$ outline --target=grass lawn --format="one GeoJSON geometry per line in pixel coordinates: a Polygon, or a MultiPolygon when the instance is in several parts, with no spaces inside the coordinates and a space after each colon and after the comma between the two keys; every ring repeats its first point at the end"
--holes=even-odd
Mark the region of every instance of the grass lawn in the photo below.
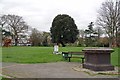
{"type": "MultiPolygon", "coordinates": [[[[64,61],[64,58],[63,60],[62,55],[57,55],[53,54],[53,47],[9,47],[7,48],[3,47],[2,50],[2,61],[5,62],[10,62],[25,63],[42,63],[53,62],[64,61]]],[[[116,48],[114,49],[115,51],[116,52],[112,53],[112,58],[111,60],[113,61],[111,61],[113,65],[117,65],[118,67],[118,53],[120,50],[120,48],[116,48]]],[[[85,47],[60,47],[59,50],[60,52],[67,51],[80,51],[85,47]]],[[[81,61],[78,59],[73,59],[72,57],[71,61],[81,61]]]]}
{"type": "MultiPolygon", "coordinates": [[[[54,62],[63,61],[64,59],[63,60],[62,55],[57,55],[53,54],[53,47],[8,47],[10,48],[3,47],[2,50],[2,61],[5,62],[10,62],[25,63],[39,63],[54,62]]],[[[61,51],[79,51],[83,49],[82,47],[60,47],[59,50],[59,51],[63,52],[61,51]]]]}
{"type": "Polygon", "coordinates": [[[1,77],[0,75],[0,80],[3,78],[1,77]]]}
{"type": "Polygon", "coordinates": [[[120,66],[120,59],[119,61],[120,57],[120,48],[114,48],[114,51],[111,56],[111,63],[116,66],[120,66]]]}
{"type": "Polygon", "coordinates": [[[53,51],[52,47],[10,47],[8,48],[3,48],[2,51],[2,58],[3,62],[10,62],[25,63],[41,63],[50,62],[54,62],[61,61],[61,59],[62,59],[60,55],[53,55],[52,53],[52,49],[53,51]]]}

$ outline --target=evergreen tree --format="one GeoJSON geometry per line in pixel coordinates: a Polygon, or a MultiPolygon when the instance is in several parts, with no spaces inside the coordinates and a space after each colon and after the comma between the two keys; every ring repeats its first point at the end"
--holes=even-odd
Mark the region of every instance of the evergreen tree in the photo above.
{"type": "Polygon", "coordinates": [[[57,43],[57,44],[61,43],[63,47],[65,47],[65,43],[74,43],[76,41],[77,37],[77,36],[79,32],[75,23],[73,19],[73,17],[72,19],[69,15],[63,14],[61,15],[57,15],[54,19],[52,23],[52,27],[50,28],[52,40],[53,43],[57,43]]]}

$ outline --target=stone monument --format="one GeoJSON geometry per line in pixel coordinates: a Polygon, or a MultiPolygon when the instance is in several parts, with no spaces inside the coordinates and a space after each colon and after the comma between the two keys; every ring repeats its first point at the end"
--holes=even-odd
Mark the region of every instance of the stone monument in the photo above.
{"type": "Polygon", "coordinates": [[[52,53],[57,54],[58,54],[58,49],[59,51],[57,43],[55,43],[54,48],[54,52],[52,53]]]}
{"type": "Polygon", "coordinates": [[[110,48],[85,48],[87,49],[83,49],[85,58],[85,61],[83,65],[83,68],[89,69],[95,71],[109,71],[114,70],[114,66],[111,65],[111,54],[114,50],[110,48]]]}

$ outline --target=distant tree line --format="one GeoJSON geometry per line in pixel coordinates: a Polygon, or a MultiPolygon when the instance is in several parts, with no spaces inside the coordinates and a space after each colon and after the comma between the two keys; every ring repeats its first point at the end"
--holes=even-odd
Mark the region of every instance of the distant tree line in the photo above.
{"type": "Polygon", "coordinates": [[[120,0],[112,1],[113,0],[109,0],[104,2],[103,2],[98,12],[98,16],[96,22],[90,22],[85,30],[78,30],[77,25],[76,25],[74,20],[70,15],[64,14],[59,14],[54,18],[52,24],[51,22],[50,32],[41,32],[38,30],[34,28],[32,28],[25,22],[21,16],[8,14],[9,15],[1,15],[0,18],[0,26],[1,24],[0,31],[1,31],[0,35],[2,35],[0,38],[1,39],[0,41],[2,44],[2,40],[9,36],[10,36],[13,41],[14,41],[14,45],[16,46],[20,43],[28,43],[32,45],[30,46],[50,46],[56,43],[63,46],[64,47],[67,45],[72,45],[72,44],[76,46],[99,46],[119,47],[120,45],[120,0]],[[25,34],[30,31],[30,33],[26,35],[25,34]],[[25,40],[26,38],[27,42],[25,40]],[[21,42],[20,40],[21,38],[21,42]],[[96,26],[98,27],[95,27],[96,26]]]}
{"type": "Polygon", "coordinates": [[[92,46],[104,46],[115,47],[119,47],[120,45],[120,0],[112,1],[113,0],[110,0],[103,2],[101,7],[100,8],[98,12],[98,16],[96,22],[96,26],[99,26],[95,28],[93,28],[94,25],[92,21],[88,26],[88,29],[84,30],[80,30],[79,35],[80,33],[79,44],[79,45],[92,46]],[[104,36],[104,37],[102,36],[103,34],[104,36]]]}
{"type": "Polygon", "coordinates": [[[98,47],[96,46],[101,47],[109,47],[109,43],[108,36],[106,36],[106,34],[104,30],[100,27],[94,27],[94,23],[92,22],[90,22],[88,26],[88,29],[83,30],[79,30],[78,46],[94,47],[98,47]]]}
{"type": "Polygon", "coordinates": [[[21,16],[8,14],[9,15],[4,15],[0,16],[0,33],[1,31],[0,36],[1,34],[0,39],[0,43],[1,47],[3,42],[4,43],[3,40],[4,42],[4,39],[8,38],[12,39],[12,42],[14,46],[23,45],[39,46],[46,46],[51,45],[50,37],[50,33],[46,32],[41,32],[34,28],[32,28],[25,22],[21,16]],[[27,33],[30,32],[29,34],[27,33]]]}
{"type": "Polygon", "coordinates": [[[52,44],[50,34],[49,32],[41,32],[34,28],[33,30],[32,28],[32,32],[30,36],[30,41],[33,47],[34,46],[51,46],[52,44]]]}

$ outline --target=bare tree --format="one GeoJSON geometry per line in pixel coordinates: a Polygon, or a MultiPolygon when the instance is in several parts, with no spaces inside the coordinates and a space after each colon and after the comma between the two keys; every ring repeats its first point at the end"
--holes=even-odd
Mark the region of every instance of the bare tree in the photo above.
{"type": "Polygon", "coordinates": [[[78,38],[79,42],[79,45],[82,46],[84,45],[84,39],[85,35],[84,30],[80,29],[82,30],[79,30],[79,34],[78,38]]]}
{"type": "Polygon", "coordinates": [[[10,32],[14,35],[15,42],[15,46],[17,46],[18,41],[19,33],[21,33],[25,32],[28,28],[28,26],[25,22],[22,17],[15,15],[4,15],[1,17],[1,21],[0,22],[2,26],[2,28],[4,24],[8,25],[5,27],[8,28],[10,32]]]}
{"type": "Polygon", "coordinates": [[[32,31],[31,36],[30,34],[30,39],[32,43],[32,46],[40,46],[42,44],[43,40],[43,36],[41,32],[34,28],[32,31]]]}
{"type": "Polygon", "coordinates": [[[105,32],[102,27],[95,27],[94,30],[94,34],[96,37],[96,42],[97,46],[101,46],[101,42],[100,41],[102,37],[100,36],[105,35],[105,32]]]}
{"type": "Polygon", "coordinates": [[[113,46],[114,45],[115,47],[118,41],[117,38],[118,40],[118,29],[120,26],[119,27],[120,19],[120,0],[116,0],[115,2],[111,0],[109,0],[107,1],[102,3],[102,5],[99,11],[98,12],[99,16],[98,14],[97,21],[97,23],[98,25],[103,27],[108,35],[109,37],[109,46],[113,46]]]}
{"type": "Polygon", "coordinates": [[[79,30],[79,37],[84,38],[85,32],[84,34],[84,30],[80,29],[82,30],[79,30]]]}
{"type": "Polygon", "coordinates": [[[43,40],[42,45],[44,46],[48,46],[49,44],[49,40],[48,42],[50,35],[50,33],[48,32],[43,32],[43,40]]]}
{"type": "Polygon", "coordinates": [[[0,24],[2,28],[3,28],[3,27],[6,23],[6,16],[4,15],[2,16],[0,16],[0,24]]]}

